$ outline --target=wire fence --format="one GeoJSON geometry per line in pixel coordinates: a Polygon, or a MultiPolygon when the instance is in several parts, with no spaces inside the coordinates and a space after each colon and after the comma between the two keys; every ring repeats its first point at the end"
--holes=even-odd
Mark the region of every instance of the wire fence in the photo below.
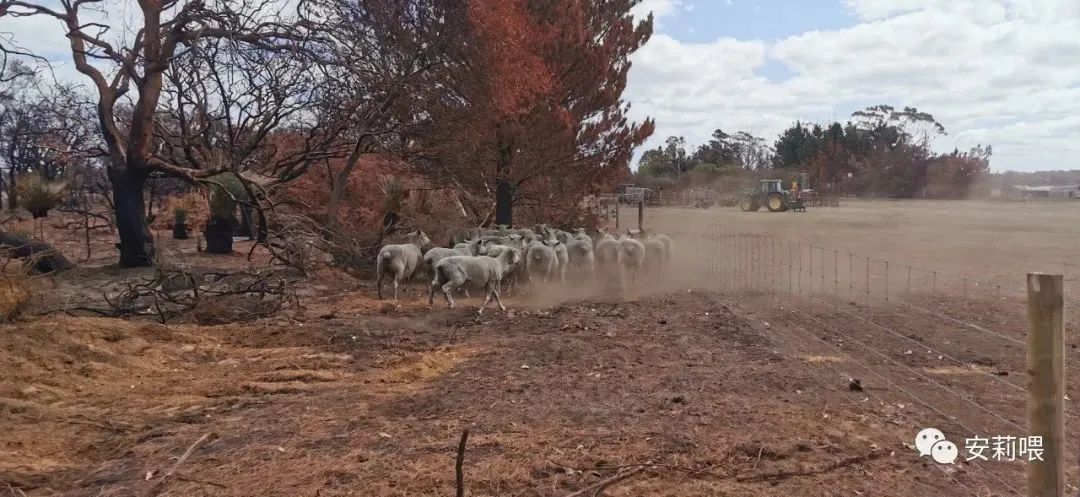
{"type": "MultiPolygon", "coordinates": [[[[814,375],[861,377],[877,387],[862,390],[880,406],[902,406],[903,417],[916,426],[932,426],[962,438],[957,445],[969,437],[1026,436],[1026,328],[1023,278],[1018,274],[1016,285],[993,284],[961,275],[787,239],[769,233],[747,232],[716,223],[668,232],[693,253],[694,270],[704,288],[741,295],[739,302],[753,302],[756,315],[773,326],[767,327],[788,350],[803,358],[825,354],[829,359],[798,362],[814,375]]],[[[954,477],[971,495],[1020,494],[1024,486],[1024,464],[974,459],[967,462],[983,477],[970,480],[954,477]]],[[[1069,473],[1075,477],[1078,448],[1074,442],[1066,449],[1069,473]]],[[[1066,406],[1066,421],[1075,420],[1079,412],[1066,406]]],[[[1077,306],[1077,301],[1066,296],[1066,313],[1077,306]]],[[[1076,385],[1080,379],[1071,373],[1067,385],[1076,385]]]]}

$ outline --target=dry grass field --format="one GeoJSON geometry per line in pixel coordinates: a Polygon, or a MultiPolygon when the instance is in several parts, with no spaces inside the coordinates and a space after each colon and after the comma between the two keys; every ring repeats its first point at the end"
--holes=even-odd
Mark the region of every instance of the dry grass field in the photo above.
{"type": "MultiPolygon", "coordinates": [[[[1023,288],[1023,274],[1030,271],[1065,273],[1073,283],[1074,291],[1080,291],[1074,280],[1080,275],[1080,201],[1033,202],[940,201],[930,200],[844,200],[839,208],[811,208],[805,213],[742,212],[736,208],[713,207],[707,210],[683,209],[648,209],[645,224],[661,229],[689,226],[691,232],[706,224],[716,224],[742,231],[770,233],[778,237],[854,254],[965,276],[976,280],[1023,288]]],[[[623,207],[621,217],[636,227],[636,209],[623,207]]]]}

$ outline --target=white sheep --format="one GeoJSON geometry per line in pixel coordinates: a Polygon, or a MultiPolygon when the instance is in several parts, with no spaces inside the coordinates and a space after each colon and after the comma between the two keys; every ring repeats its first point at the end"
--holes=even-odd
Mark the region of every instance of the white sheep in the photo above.
{"type": "Polygon", "coordinates": [[[644,269],[647,274],[652,275],[660,274],[662,269],[667,265],[666,246],[659,239],[653,238],[647,238],[641,242],[645,250],[644,269]]]}
{"type": "Polygon", "coordinates": [[[624,273],[629,273],[632,283],[636,282],[637,273],[643,268],[645,259],[645,246],[639,241],[629,236],[624,235],[619,238],[618,242],[620,249],[620,259],[624,273]]]}
{"type": "Polygon", "coordinates": [[[556,251],[542,241],[538,240],[534,240],[526,247],[525,258],[525,271],[529,280],[534,284],[540,281],[550,282],[558,272],[558,259],[556,251]]]}
{"type": "Polygon", "coordinates": [[[611,280],[618,286],[622,287],[622,272],[621,261],[622,255],[619,242],[612,236],[608,234],[604,234],[595,242],[594,249],[595,268],[599,277],[611,280]]]}
{"type": "MultiPolygon", "coordinates": [[[[455,249],[440,247],[433,247],[424,254],[422,259],[428,274],[434,277],[436,265],[444,259],[455,256],[466,255],[473,255],[470,253],[463,253],[455,249]]],[[[466,298],[470,297],[468,288],[463,289],[466,298]]]]}
{"type": "Polygon", "coordinates": [[[593,276],[595,269],[595,260],[593,244],[591,240],[581,240],[573,237],[566,245],[569,258],[569,264],[568,268],[571,273],[573,279],[580,280],[593,276]]]}
{"type": "Polygon", "coordinates": [[[560,230],[548,228],[546,225],[542,225],[541,235],[543,239],[543,243],[554,250],[556,255],[556,274],[560,282],[565,282],[565,276],[567,268],[569,264],[569,256],[567,248],[563,240],[569,238],[569,234],[560,230]]]}
{"type": "Polygon", "coordinates": [[[413,276],[416,270],[422,263],[422,248],[430,244],[430,240],[426,234],[421,231],[407,233],[406,238],[410,242],[403,244],[393,244],[382,247],[377,256],[376,264],[377,282],[376,280],[378,298],[382,300],[382,284],[383,276],[388,274],[392,276],[394,288],[394,300],[397,301],[399,285],[413,276]]]}
{"type": "Polygon", "coordinates": [[[502,277],[520,262],[520,255],[517,250],[512,248],[508,250],[502,250],[496,258],[481,256],[454,256],[444,259],[435,266],[435,276],[431,284],[429,295],[429,306],[433,306],[434,296],[437,289],[441,290],[450,308],[455,306],[451,293],[456,289],[467,283],[485,287],[485,300],[477,313],[481,315],[493,297],[502,311],[506,310],[499,296],[502,277]]]}
{"type": "Polygon", "coordinates": [[[577,228],[576,232],[573,236],[573,239],[587,242],[591,245],[593,245],[594,241],[587,233],[585,228],[577,228]]]}
{"type": "Polygon", "coordinates": [[[668,235],[664,234],[657,234],[651,231],[647,231],[649,238],[655,239],[660,241],[664,245],[665,249],[665,263],[671,260],[673,256],[673,243],[671,239],[668,235]]]}
{"type": "Polygon", "coordinates": [[[480,244],[479,238],[477,238],[454,244],[453,250],[457,252],[457,255],[478,255],[480,244]]]}
{"type": "MultiPolygon", "coordinates": [[[[507,273],[503,275],[503,281],[508,284],[506,292],[509,296],[513,290],[517,288],[519,276],[521,272],[521,263],[512,265],[507,273]]],[[[486,257],[498,258],[504,251],[511,250],[517,250],[520,259],[520,254],[524,253],[524,250],[515,246],[498,245],[494,245],[487,248],[486,253],[486,257]]]]}

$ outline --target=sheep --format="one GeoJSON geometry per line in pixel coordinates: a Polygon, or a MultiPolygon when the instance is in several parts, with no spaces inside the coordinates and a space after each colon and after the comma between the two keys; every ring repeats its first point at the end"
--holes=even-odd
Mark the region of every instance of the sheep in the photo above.
{"type": "Polygon", "coordinates": [[[620,260],[624,271],[630,274],[631,279],[631,283],[635,282],[637,274],[643,267],[645,259],[645,246],[639,241],[629,236],[625,235],[619,238],[618,242],[620,250],[620,260]]]}
{"type": "Polygon", "coordinates": [[[569,253],[566,245],[558,240],[554,240],[553,244],[548,245],[555,250],[557,265],[556,271],[560,282],[565,282],[565,276],[567,268],[569,264],[569,253]]]}
{"type": "Polygon", "coordinates": [[[455,230],[452,234],[450,245],[457,245],[479,237],[482,231],[478,228],[463,228],[455,230]]]}
{"type": "Polygon", "coordinates": [[[534,284],[539,281],[550,282],[554,277],[558,269],[558,259],[556,251],[542,241],[535,240],[527,246],[525,254],[525,271],[528,278],[534,284]]]}
{"type": "Polygon", "coordinates": [[[595,268],[600,275],[609,278],[617,278],[617,282],[621,287],[621,259],[622,255],[619,243],[612,235],[605,234],[595,242],[594,249],[595,268]]]}
{"type": "Polygon", "coordinates": [[[382,284],[383,276],[388,274],[393,277],[394,293],[394,302],[398,300],[398,290],[400,283],[412,277],[416,270],[422,263],[422,249],[431,243],[428,237],[423,231],[416,231],[407,233],[406,238],[410,242],[403,244],[394,244],[383,246],[377,255],[376,266],[377,281],[376,282],[378,299],[382,300],[382,284]]]}
{"type": "MultiPolygon", "coordinates": [[[[424,254],[422,259],[425,267],[430,275],[434,278],[436,265],[444,259],[450,257],[464,255],[473,255],[470,253],[463,253],[455,249],[440,247],[433,247],[424,254]]],[[[466,298],[470,298],[468,287],[463,289],[466,298]]]]}
{"type": "Polygon", "coordinates": [[[671,260],[673,256],[673,243],[670,237],[665,234],[657,234],[651,231],[647,231],[647,236],[660,241],[664,246],[664,259],[666,263],[671,260]]]}
{"type": "MultiPolygon", "coordinates": [[[[507,294],[509,295],[517,286],[520,273],[520,264],[514,264],[502,278],[508,283],[507,294]]],[[[494,245],[488,248],[486,252],[486,257],[498,258],[504,251],[511,250],[516,250],[520,254],[525,253],[523,249],[516,246],[494,245]]]]}
{"type": "Polygon", "coordinates": [[[577,228],[576,232],[573,236],[573,239],[588,242],[590,246],[594,244],[594,240],[588,235],[585,228],[577,228]]]}
{"type": "Polygon", "coordinates": [[[574,278],[579,280],[591,276],[595,270],[595,259],[593,245],[591,240],[582,240],[574,238],[569,241],[566,245],[569,258],[569,268],[574,278]]]}
{"type": "Polygon", "coordinates": [[[474,249],[474,255],[485,255],[488,248],[495,245],[511,245],[512,241],[508,236],[489,236],[483,236],[478,239],[477,244],[474,249]]]}
{"type": "Polygon", "coordinates": [[[568,238],[569,234],[558,230],[549,228],[545,225],[540,225],[540,232],[543,243],[555,251],[557,264],[556,271],[559,278],[560,282],[565,282],[565,275],[567,267],[569,263],[569,256],[567,248],[560,235],[568,238]]]}
{"type": "Polygon", "coordinates": [[[510,248],[500,252],[499,256],[495,258],[483,256],[453,256],[442,260],[436,266],[435,276],[431,284],[429,295],[429,307],[433,306],[436,289],[441,290],[450,308],[455,306],[451,293],[456,289],[467,283],[484,286],[485,290],[485,300],[477,314],[481,315],[493,297],[501,310],[505,312],[506,309],[501,300],[499,295],[502,277],[520,262],[520,254],[516,249],[510,248]]]}
{"type": "Polygon", "coordinates": [[[659,274],[662,269],[666,266],[667,260],[665,245],[658,239],[654,238],[647,238],[641,242],[644,247],[645,252],[644,267],[646,273],[652,275],[659,274]]]}

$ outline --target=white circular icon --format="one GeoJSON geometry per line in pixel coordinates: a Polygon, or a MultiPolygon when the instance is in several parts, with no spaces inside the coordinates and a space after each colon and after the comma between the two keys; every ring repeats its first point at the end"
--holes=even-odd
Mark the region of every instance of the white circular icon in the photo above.
{"type": "Polygon", "coordinates": [[[937,463],[944,464],[951,464],[958,458],[958,450],[955,444],[946,440],[941,440],[933,445],[931,449],[932,457],[937,463]]]}
{"type": "Polygon", "coordinates": [[[919,452],[920,457],[928,455],[931,455],[931,449],[935,443],[945,440],[944,434],[939,430],[935,428],[926,428],[918,433],[915,440],[915,445],[919,452]]]}

